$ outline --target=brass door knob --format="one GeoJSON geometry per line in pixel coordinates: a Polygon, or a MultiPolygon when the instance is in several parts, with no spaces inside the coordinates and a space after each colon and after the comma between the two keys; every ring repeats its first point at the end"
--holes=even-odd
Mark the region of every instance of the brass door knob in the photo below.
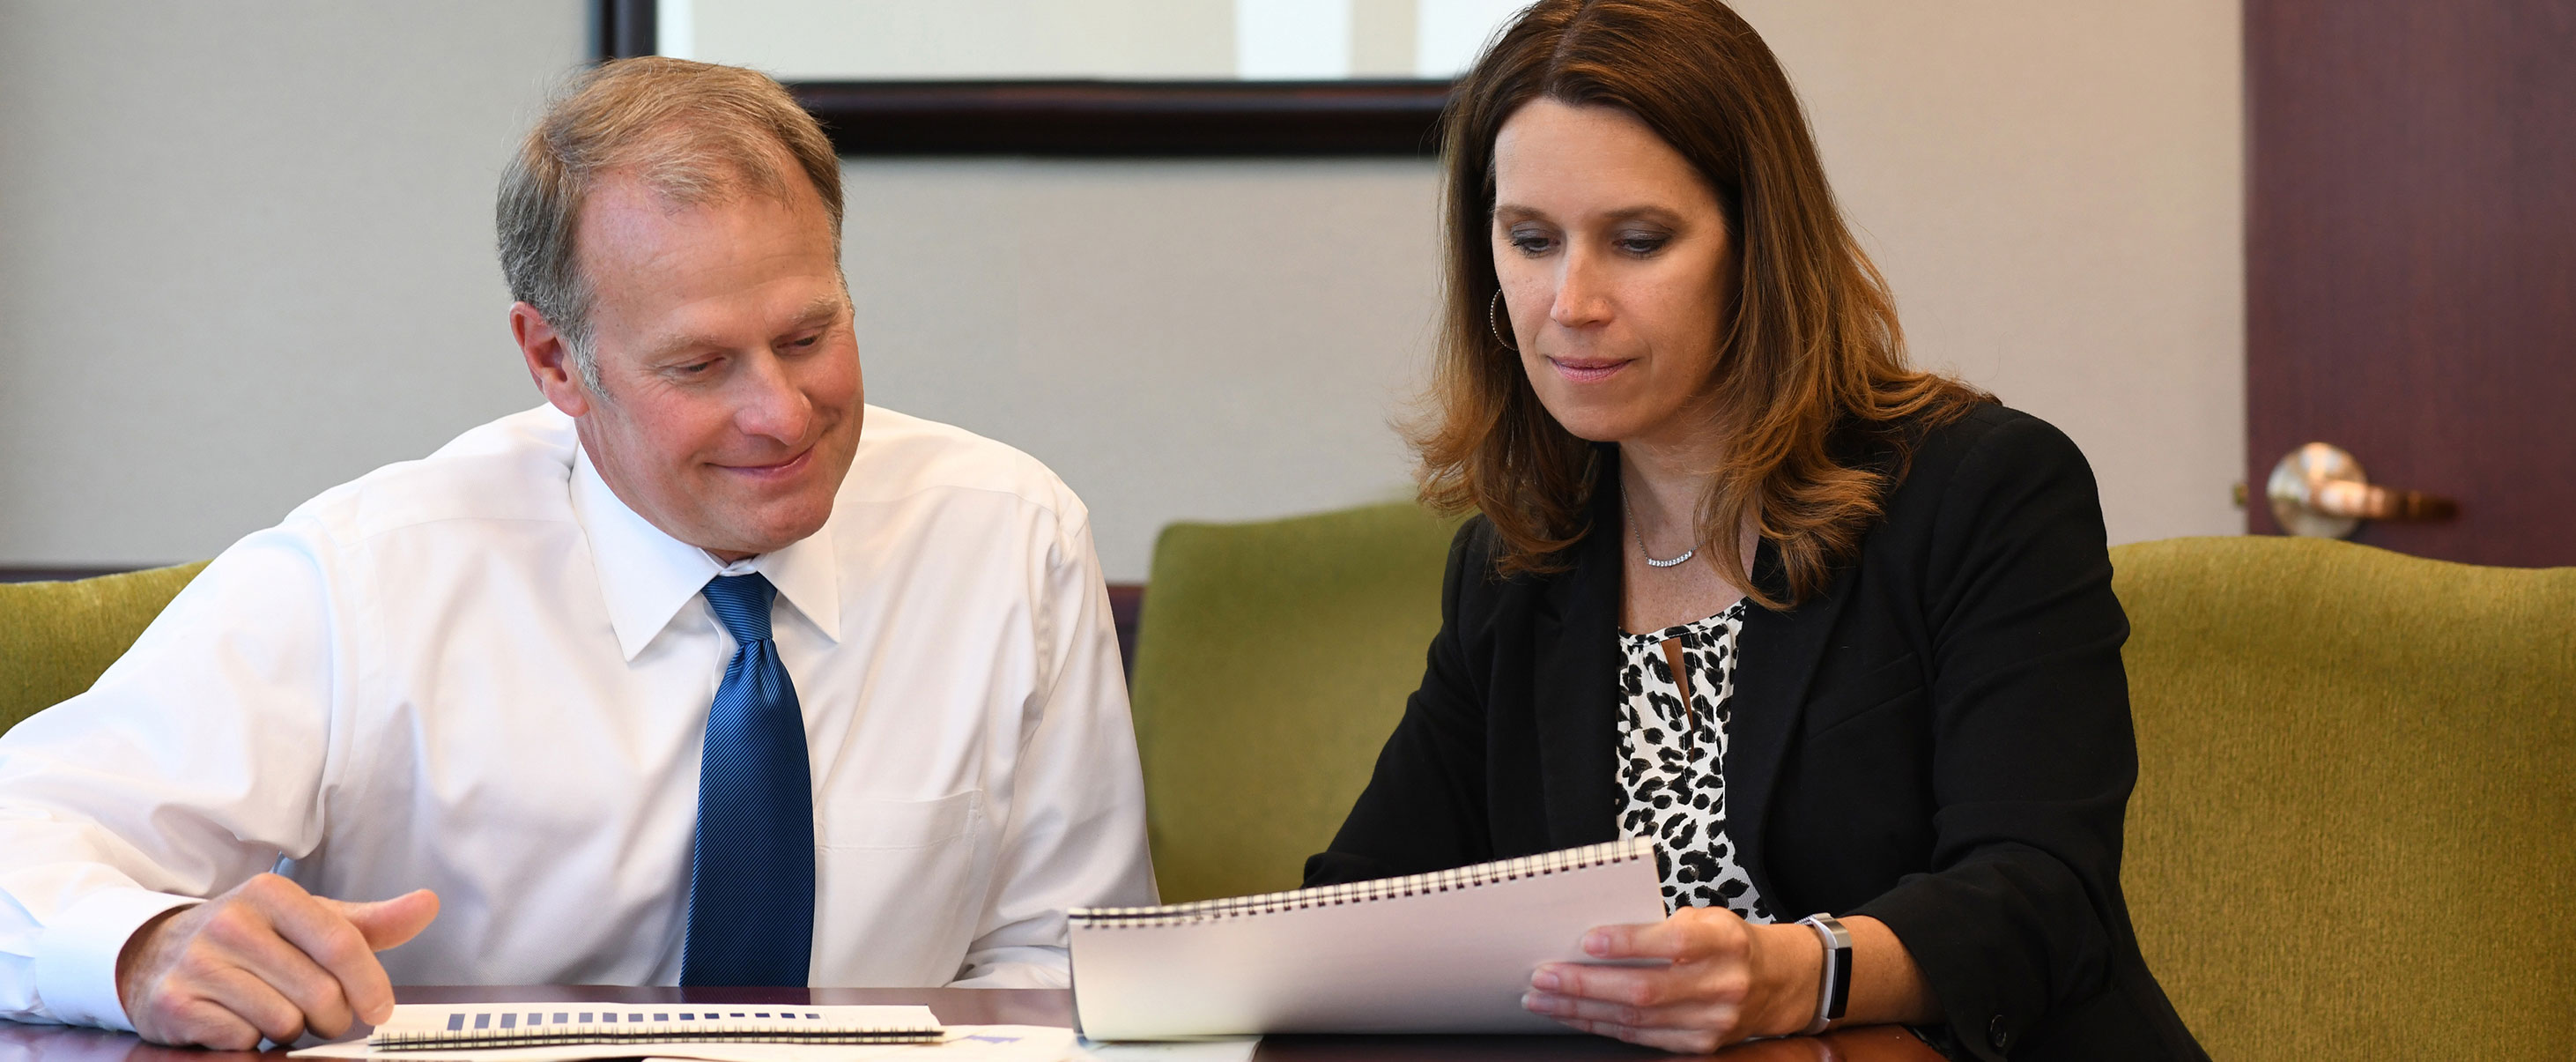
{"type": "Polygon", "coordinates": [[[2370,484],[2357,461],[2347,452],[2325,442],[2309,442],[2284,457],[2270,475],[2266,492],[2271,511],[2282,528],[2293,535],[2347,539],[2364,520],[2436,520],[2452,518],[2458,511],[2453,500],[2416,491],[2402,491],[2370,484]]]}

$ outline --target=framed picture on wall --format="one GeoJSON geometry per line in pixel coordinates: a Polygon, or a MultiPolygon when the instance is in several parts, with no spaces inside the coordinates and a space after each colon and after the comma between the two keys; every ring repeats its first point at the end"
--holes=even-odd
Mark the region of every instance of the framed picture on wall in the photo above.
{"type": "Polygon", "coordinates": [[[1438,116],[1455,77],[1522,0],[850,0],[596,0],[593,28],[600,58],[661,54],[753,67],[776,75],[820,119],[843,155],[1219,156],[1424,155],[1436,153],[1438,116]]]}

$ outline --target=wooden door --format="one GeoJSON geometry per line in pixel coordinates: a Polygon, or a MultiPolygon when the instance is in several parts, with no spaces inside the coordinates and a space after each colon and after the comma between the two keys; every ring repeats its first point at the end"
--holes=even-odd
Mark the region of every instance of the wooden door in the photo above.
{"type": "Polygon", "coordinates": [[[2248,297],[2249,531],[2278,531],[2261,495],[2274,464],[2299,444],[2322,440],[2352,451],[2373,482],[2455,498],[2459,514],[2442,522],[2365,524],[2355,540],[2424,556],[2494,565],[2576,565],[2576,0],[2245,0],[2249,142],[2248,297]]]}

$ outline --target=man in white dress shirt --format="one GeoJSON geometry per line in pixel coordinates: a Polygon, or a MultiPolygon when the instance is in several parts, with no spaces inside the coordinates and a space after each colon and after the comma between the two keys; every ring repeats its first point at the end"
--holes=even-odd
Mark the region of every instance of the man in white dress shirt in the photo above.
{"type": "Polygon", "coordinates": [[[547,405],[471,430],[426,459],[392,465],[323,494],[221,554],[91,689],[0,737],[0,1017],[132,1028],[157,1041],[240,1047],[384,1018],[394,983],[532,983],[1062,986],[1066,906],[1152,903],[1138,767],[1106,601],[1083,505],[1035,459],[964,431],[864,406],[849,299],[840,268],[838,163],[819,129],[774,82],[744,70],[637,59],[596,71],[548,113],[504,178],[499,216],[512,331],[547,405]],[[728,946],[778,976],[713,964],[728,946]]]}

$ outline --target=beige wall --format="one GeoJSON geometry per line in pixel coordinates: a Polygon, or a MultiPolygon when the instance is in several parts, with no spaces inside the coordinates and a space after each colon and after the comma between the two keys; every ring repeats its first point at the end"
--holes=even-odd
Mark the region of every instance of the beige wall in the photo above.
{"type": "Polygon", "coordinates": [[[911,0],[697,0],[675,8],[665,0],[657,27],[667,54],[758,67],[783,78],[813,79],[1055,77],[1223,78],[1235,74],[1234,0],[911,0]]]}
{"type": "MultiPolygon", "coordinates": [[[[429,449],[467,425],[535,402],[502,329],[506,298],[490,254],[489,201],[501,158],[551,80],[580,57],[585,3],[564,0],[388,5],[272,0],[215,7],[126,0],[0,0],[0,565],[138,563],[206,556],[329,484],[429,449]]],[[[1255,518],[1373,500],[1403,491],[1406,461],[1389,423],[1417,376],[1433,294],[1431,165],[1403,160],[1220,161],[851,160],[848,251],[872,401],[963,424],[1036,452],[1087,497],[1112,579],[1141,579],[1155,530],[1174,518],[1255,518]]],[[[2239,529],[2228,495],[2242,443],[2238,17],[2232,0],[1993,0],[1975,5],[1743,0],[1806,94],[1840,192],[1897,290],[1920,358],[1961,372],[2068,429],[2096,462],[2114,541],[2239,529]]]]}
{"type": "Polygon", "coordinates": [[[2243,193],[2240,20],[2237,0],[1983,0],[1972,4],[1741,0],[1735,6],[1767,36],[1806,100],[1838,192],[1895,290],[1918,360],[1951,368],[2068,431],[2094,462],[2113,542],[2244,530],[2231,496],[2244,454],[2243,193]]]}
{"type": "MultiPolygon", "coordinates": [[[[1305,511],[1401,493],[1404,452],[1388,424],[1419,379],[1433,297],[1435,168],[1428,162],[897,162],[845,161],[853,201],[848,248],[868,349],[871,398],[1002,437],[1047,459],[1093,505],[1111,578],[1142,578],[1154,530],[1173,519],[1241,519],[1305,511]]],[[[2113,542],[2242,530],[2230,497],[2243,447],[2240,70],[2234,0],[2176,0],[2155,4],[2013,0],[1972,5],[1746,0],[1738,6],[1770,39],[1806,98],[1840,196],[1897,293],[1918,361],[1955,371],[2066,429],[2094,461],[2113,542]]]]}
{"type": "Polygon", "coordinates": [[[556,77],[586,52],[582,0],[447,0],[434,4],[356,4],[333,0],[272,0],[219,4],[121,0],[0,0],[0,565],[126,565],[207,557],[322,489],[388,462],[423,454],[468,425],[534,402],[504,330],[507,296],[492,254],[492,200],[501,162],[556,77]]]}
{"type": "Polygon", "coordinates": [[[954,423],[1012,443],[1046,460],[1090,505],[1102,559],[1112,581],[1143,581],[1154,534],[1172,519],[1242,519],[1309,511],[1407,495],[1407,459],[1388,421],[1410,396],[1434,294],[1431,167],[1412,161],[1332,160],[1252,162],[844,161],[849,213],[845,243],[870,401],[954,423]]]}

